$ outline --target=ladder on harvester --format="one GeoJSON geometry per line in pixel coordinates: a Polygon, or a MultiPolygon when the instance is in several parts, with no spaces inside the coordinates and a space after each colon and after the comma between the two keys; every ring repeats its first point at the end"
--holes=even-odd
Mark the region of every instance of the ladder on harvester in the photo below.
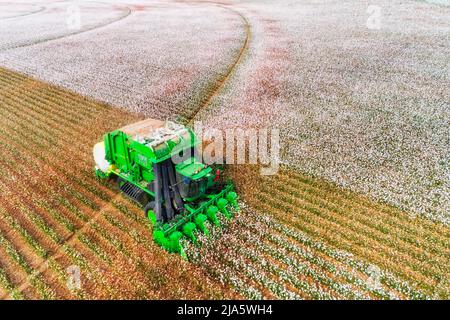
{"type": "Polygon", "coordinates": [[[119,189],[127,196],[133,200],[141,204],[145,203],[147,196],[145,191],[131,183],[125,180],[121,179],[119,179],[118,186],[119,184],[119,189]]]}

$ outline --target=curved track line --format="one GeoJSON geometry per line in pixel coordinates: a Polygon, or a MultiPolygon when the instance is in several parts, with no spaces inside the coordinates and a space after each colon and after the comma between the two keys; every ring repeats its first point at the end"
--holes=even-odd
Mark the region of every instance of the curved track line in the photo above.
{"type": "Polygon", "coordinates": [[[247,19],[243,14],[236,10],[218,3],[207,2],[214,5],[225,9],[232,12],[240,17],[244,24],[246,35],[244,42],[235,61],[233,63],[228,69],[225,75],[222,76],[217,79],[212,89],[208,91],[208,93],[206,96],[188,118],[187,120],[187,124],[192,125],[193,122],[198,113],[207,108],[210,104],[213,98],[219,94],[229,79],[233,74],[243,59],[245,54],[248,49],[251,36],[251,28],[249,23],[247,19]]]}
{"type": "Polygon", "coordinates": [[[120,16],[116,19],[110,19],[105,23],[97,25],[91,26],[85,29],[69,33],[39,40],[35,42],[29,43],[25,43],[17,45],[13,45],[13,46],[0,49],[0,52],[4,52],[10,50],[19,48],[28,47],[40,44],[51,41],[65,38],[87,32],[99,29],[105,27],[114,23],[122,20],[128,17],[133,11],[129,6],[122,7],[126,10],[125,14],[120,16]]]}
{"type": "Polygon", "coordinates": [[[25,17],[39,13],[40,13],[46,9],[46,7],[37,7],[38,9],[36,10],[24,13],[13,16],[9,16],[1,18],[0,19],[1,20],[6,20],[18,18],[23,17],[25,17]]]}

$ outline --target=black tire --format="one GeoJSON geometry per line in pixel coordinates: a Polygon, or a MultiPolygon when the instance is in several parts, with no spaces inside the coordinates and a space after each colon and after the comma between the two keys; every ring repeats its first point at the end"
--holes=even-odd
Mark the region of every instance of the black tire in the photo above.
{"type": "Polygon", "coordinates": [[[148,216],[148,212],[149,210],[153,210],[155,205],[155,201],[150,201],[145,205],[144,210],[144,212],[146,217],[148,216]]]}
{"type": "Polygon", "coordinates": [[[156,217],[156,216],[153,211],[155,204],[155,202],[153,201],[149,201],[145,207],[144,209],[145,215],[146,218],[154,225],[158,220],[156,217]]]}

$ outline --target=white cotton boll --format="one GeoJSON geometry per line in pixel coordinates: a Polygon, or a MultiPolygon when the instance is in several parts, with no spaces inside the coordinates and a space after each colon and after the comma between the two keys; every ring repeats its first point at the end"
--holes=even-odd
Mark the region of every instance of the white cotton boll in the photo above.
{"type": "Polygon", "coordinates": [[[95,163],[98,169],[102,171],[102,172],[106,172],[111,164],[105,159],[105,149],[104,142],[99,142],[94,146],[93,151],[93,155],[95,163]]]}

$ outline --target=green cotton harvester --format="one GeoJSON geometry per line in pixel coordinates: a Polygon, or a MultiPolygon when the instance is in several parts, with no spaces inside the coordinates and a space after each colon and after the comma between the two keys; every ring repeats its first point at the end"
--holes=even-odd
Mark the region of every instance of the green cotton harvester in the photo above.
{"type": "Polygon", "coordinates": [[[148,119],[127,126],[104,135],[104,140],[94,146],[95,173],[98,178],[116,178],[120,190],[143,207],[145,213],[154,226],[153,233],[154,241],[168,251],[186,256],[180,241],[184,235],[197,245],[196,233],[201,232],[208,235],[207,221],[214,226],[220,226],[219,213],[229,219],[239,210],[237,199],[232,183],[223,181],[220,168],[204,165],[198,158],[196,148],[202,141],[198,140],[192,130],[182,125],[167,121],[148,119]]]}

